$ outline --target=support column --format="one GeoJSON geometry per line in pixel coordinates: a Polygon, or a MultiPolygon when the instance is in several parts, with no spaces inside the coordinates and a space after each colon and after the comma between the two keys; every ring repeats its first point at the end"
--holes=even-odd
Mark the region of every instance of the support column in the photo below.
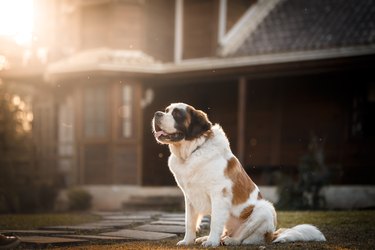
{"type": "Polygon", "coordinates": [[[219,5],[219,11],[218,30],[218,42],[220,45],[226,32],[226,27],[227,19],[226,21],[227,9],[227,0],[220,0],[219,5]]]}
{"type": "Polygon", "coordinates": [[[174,62],[179,64],[182,60],[183,55],[183,4],[184,4],[183,0],[175,0],[175,28],[174,49],[174,62]]]}
{"type": "Polygon", "coordinates": [[[238,106],[237,125],[238,123],[237,130],[237,156],[240,162],[244,165],[245,163],[245,141],[246,111],[246,101],[247,93],[246,78],[242,76],[242,77],[239,78],[238,83],[238,106]]]}

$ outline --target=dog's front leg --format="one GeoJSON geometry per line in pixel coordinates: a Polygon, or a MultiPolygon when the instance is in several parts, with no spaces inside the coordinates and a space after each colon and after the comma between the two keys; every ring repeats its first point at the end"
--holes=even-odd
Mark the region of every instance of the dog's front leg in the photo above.
{"type": "Polygon", "coordinates": [[[197,222],[199,215],[191,204],[189,200],[185,197],[185,234],[184,239],[178,242],[177,245],[188,245],[193,244],[196,237],[196,230],[197,222]]]}
{"type": "Polygon", "coordinates": [[[230,205],[228,201],[222,197],[220,196],[216,196],[218,197],[211,197],[211,219],[210,232],[208,238],[205,242],[202,243],[202,246],[207,247],[215,247],[220,245],[221,236],[223,232],[224,226],[229,216],[229,211],[230,205]]]}

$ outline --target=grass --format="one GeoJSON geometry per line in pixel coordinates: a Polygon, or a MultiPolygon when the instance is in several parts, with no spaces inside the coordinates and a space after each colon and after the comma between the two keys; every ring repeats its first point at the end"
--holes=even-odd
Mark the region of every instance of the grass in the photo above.
{"type": "MultiPolygon", "coordinates": [[[[318,226],[327,238],[327,242],[317,242],[277,244],[265,244],[263,249],[328,249],[336,250],[355,249],[374,249],[375,243],[375,232],[374,228],[375,218],[375,211],[329,211],[325,212],[278,212],[278,227],[291,227],[303,223],[310,223],[318,226]]],[[[5,229],[9,228],[16,229],[30,229],[48,225],[71,225],[98,220],[97,216],[77,214],[48,214],[46,215],[0,215],[0,228],[5,229]]],[[[174,239],[165,241],[112,243],[108,241],[104,244],[93,243],[75,246],[52,248],[57,249],[71,250],[75,249],[82,250],[112,250],[145,249],[170,250],[171,249],[204,249],[197,245],[186,247],[176,247],[176,244],[183,236],[174,239]]],[[[219,247],[215,249],[237,249],[241,250],[248,249],[262,249],[260,246],[242,246],[238,247],[219,247]]],[[[201,235],[209,233],[205,230],[201,235]]]]}
{"type": "Polygon", "coordinates": [[[0,215],[0,230],[11,229],[17,230],[24,229],[35,229],[46,226],[67,225],[74,225],[83,223],[87,223],[97,221],[100,219],[100,216],[90,215],[92,214],[70,213],[66,213],[58,214],[60,213],[54,214],[20,214],[0,215]]]}

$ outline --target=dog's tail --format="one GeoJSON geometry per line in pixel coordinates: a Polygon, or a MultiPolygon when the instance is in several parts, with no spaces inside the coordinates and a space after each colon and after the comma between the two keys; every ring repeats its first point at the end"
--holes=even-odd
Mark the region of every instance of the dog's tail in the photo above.
{"type": "Polygon", "coordinates": [[[286,242],[305,241],[326,241],[326,239],[322,233],[322,232],[318,230],[319,229],[314,226],[309,224],[302,224],[296,226],[292,228],[281,228],[274,232],[273,235],[272,239],[272,243],[282,243],[286,242]]]}

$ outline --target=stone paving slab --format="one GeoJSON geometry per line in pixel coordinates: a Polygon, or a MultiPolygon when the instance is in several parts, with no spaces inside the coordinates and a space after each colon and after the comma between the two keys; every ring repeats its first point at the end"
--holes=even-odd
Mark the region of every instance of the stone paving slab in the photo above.
{"type": "MultiPolygon", "coordinates": [[[[168,221],[185,221],[185,217],[164,217],[162,216],[158,218],[159,220],[168,221]]],[[[210,222],[210,218],[206,217],[203,217],[202,220],[202,222],[206,222],[208,223],[210,222]]]]}
{"type": "Polygon", "coordinates": [[[101,221],[94,223],[97,224],[101,226],[117,227],[126,227],[132,225],[134,225],[135,222],[133,221],[122,220],[118,221],[114,220],[105,220],[101,221]]]}
{"type": "MultiPolygon", "coordinates": [[[[159,221],[154,221],[149,224],[154,225],[172,225],[185,226],[185,222],[183,221],[175,221],[161,220],[157,220],[159,221]]],[[[201,222],[200,227],[200,228],[204,229],[209,228],[210,224],[211,223],[205,222],[201,222]]]]}
{"type": "Polygon", "coordinates": [[[146,210],[144,211],[138,211],[131,214],[133,214],[142,215],[155,216],[159,216],[164,212],[153,210],[146,210]]]}
{"type": "Polygon", "coordinates": [[[151,219],[146,220],[142,219],[126,219],[118,220],[110,219],[106,219],[102,218],[106,221],[120,222],[133,224],[138,223],[147,223],[151,221],[153,220],[151,219]]]}
{"type": "MultiPolygon", "coordinates": [[[[3,234],[11,233],[15,233],[18,235],[50,235],[61,234],[61,231],[53,230],[14,230],[8,229],[10,230],[0,230],[0,233],[3,234]]],[[[76,232],[72,231],[64,231],[64,234],[73,234],[76,232]]]]}
{"type": "Polygon", "coordinates": [[[134,222],[124,221],[100,221],[96,222],[90,223],[80,225],[80,226],[85,227],[91,227],[101,229],[113,228],[120,227],[124,227],[132,225],[134,225],[134,222]]]}
{"type": "Polygon", "coordinates": [[[185,213],[163,213],[162,212],[161,217],[167,217],[172,218],[170,217],[174,218],[179,217],[183,217],[183,218],[185,217],[185,213]]]}
{"type": "Polygon", "coordinates": [[[63,244],[78,243],[87,242],[87,240],[83,239],[76,239],[59,237],[55,237],[39,236],[20,236],[20,241],[23,243],[43,244],[63,244]]]}
{"type": "Polygon", "coordinates": [[[108,211],[92,211],[91,214],[103,217],[106,216],[117,216],[124,215],[124,212],[120,212],[108,211]]]}
{"type": "Polygon", "coordinates": [[[170,221],[183,221],[184,223],[185,219],[184,217],[179,217],[181,218],[177,217],[175,218],[173,217],[159,217],[159,220],[170,221]]]}
{"type": "Polygon", "coordinates": [[[41,229],[50,230],[72,231],[70,230],[78,231],[88,231],[107,230],[113,228],[112,226],[98,224],[96,223],[88,224],[87,224],[68,226],[51,226],[41,227],[41,229]]]}
{"type": "Polygon", "coordinates": [[[103,219],[106,220],[142,220],[144,221],[151,220],[151,216],[149,215],[115,215],[113,216],[103,216],[103,219]]]}
{"type": "Polygon", "coordinates": [[[208,222],[203,222],[200,224],[200,228],[203,229],[209,229],[210,225],[210,223],[208,222]]]}
{"type": "Polygon", "coordinates": [[[91,240],[104,241],[124,241],[128,240],[128,239],[121,237],[112,236],[100,235],[58,235],[61,237],[75,238],[91,240]]]}
{"type": "Polygon", "coordinates": [[[103,233],[99,235],[111,236],[122,237],[127,239],[142,240],[162,240],[177,237],[177,235],[175,234],[166,233],[154,232],[148,232],[137,230],[124,229],[119,231],[104,233],[103,233]]]}
{"type": "Polygon", "coordinates": [[[140,226],[133,228],[136,230],[148,231],[155,232],[161,232],[170,233],[181,234],[185,232],[185,228],[184,226],[172,225],[155,225],[148,224],[140,226]]]}
{"type": "Polygon", "coordinates": [[[175,221],[161,220],[157,220],[159,221],[154,221],[149,224],[154,225],[175,225],[184,226],[185,224],[185,222],[183,221],[175,221]]]}

